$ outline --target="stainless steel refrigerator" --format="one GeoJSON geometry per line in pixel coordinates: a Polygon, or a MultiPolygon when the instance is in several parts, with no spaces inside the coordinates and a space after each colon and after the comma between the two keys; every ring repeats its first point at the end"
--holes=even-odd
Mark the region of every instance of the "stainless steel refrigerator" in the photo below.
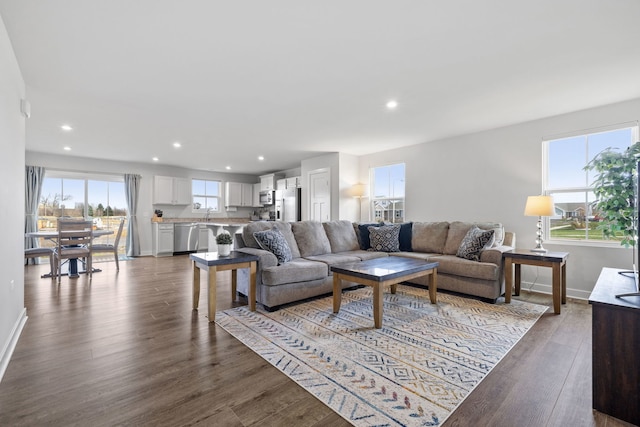
{"type": "Polygon", "coordinates": [[[275,204],[275,220],[288,222],[299,221],[301,220],[301,188],[290,188],[283,190],[277,190],[276,192],[274,206],[275,204]]]}

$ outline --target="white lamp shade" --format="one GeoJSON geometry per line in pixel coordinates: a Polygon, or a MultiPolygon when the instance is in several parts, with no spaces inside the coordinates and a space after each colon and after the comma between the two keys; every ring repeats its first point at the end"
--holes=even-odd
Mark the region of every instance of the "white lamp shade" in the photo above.
{"type": "Polygon", "coordinates": [[[524,214],[526,216],[552,216],[554,213],[554,204],[552,196],[545,196],[541,195],[539,196],[528,196],[526,204],[524,214]]]}
{"type": "Polygon", "coordinates": [[[350,191],[352,196],[357,198],[361,198],[366,196],[367,188],[368,187],[364,184],[359,183],[352,186],[351,191],[350,191]]]}

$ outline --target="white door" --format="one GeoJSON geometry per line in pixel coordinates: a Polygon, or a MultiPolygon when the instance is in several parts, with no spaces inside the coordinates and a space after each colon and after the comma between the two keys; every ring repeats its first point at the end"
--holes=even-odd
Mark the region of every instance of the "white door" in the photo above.
{"type": "Polygon", "coordinates": [[[315,171],[310,172],[308,181],[309,185],[310,209],[310,220],[313,220],[323,222],[330,220],[330,169],[320,169],[315,171]]]}

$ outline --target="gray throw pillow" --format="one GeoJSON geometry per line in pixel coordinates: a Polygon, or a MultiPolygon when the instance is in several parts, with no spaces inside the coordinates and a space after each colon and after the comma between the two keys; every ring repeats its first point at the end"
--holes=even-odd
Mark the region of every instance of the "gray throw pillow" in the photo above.
{"type": "Polygon", "coordinates": [[[278,261],[278,264],[283,264],[292,260],[292,255],[291,250],[283,234],[276,228],[274,228],[269,230],[254,232],[253,235],[258,244],[263,250],[267,250],[275,255],[278,261]]]}
{"type": "Polygon", "coordinates": [[[372,226],[368,226],[370,243],[370,250],[374,251],[393,252],[399,252],[399,236],[401,227],[398,223],[397,225],[386,225],[378,227],[372,226]]]}
{"type": "Polygon", "coordinates": [[[455,256],[475,261],[479,261],[481,251],[489,247],[493,244],[495,230],[482,230],[474,225],[467,233],[463,239],[460,246],[455,256]]]}

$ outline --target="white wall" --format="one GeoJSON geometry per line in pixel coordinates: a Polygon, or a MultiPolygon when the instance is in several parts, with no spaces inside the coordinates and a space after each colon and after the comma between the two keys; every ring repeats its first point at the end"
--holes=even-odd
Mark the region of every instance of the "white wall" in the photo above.
{"type": "Polygon", "coordinates": [[[0,141],[2,153],[0,160],[0,199],[3,207],[0,211],[0,226],[2,230],[0,242],[0,259],[2,259],[2,275],[0,281],[0,380],[6,370],[12,353],[26,320],[26,309],[24,303],[24,272],[23,268],[24,254],[24,211],[25,151],[25,120],[20,111],[20,100],[25,97],[25,85],[14,53],[4,25],[0,17],[0,83],[0,141]]]}
{"type": "MultiPolygon", "coordinates": [[[[158,175],[177,177],[204,179],[250,183],[259,182],[259,177],[250,175],[222,173],[199,171],[167,166],[137,163],[118,162],[98,159],[82,158],[70,156],[46,154],[26,151],[26,164],[30,165],[43,166],[47,169],[121,175],[128,173],[141,174],[140,193],[138,204],[141,246],[141,255],[152,255],[152,240],[151,236],[152,226],[151,220],[154,210],[152,202],[153,188],[153,176],[158,175]]],[[[193,214],[190,206],[178,206],[162,205],[156,207],[163,210],[164,217],[171,218],[190,218],[203,217],[204,214],[193,214]]],[[[240,208],[233,212],[228,212],[223,209],[221,213],[211,215],[212,218],[239,218],[248,219],[253,208],[240,208]]],[[[222,190],[224,199],[224,183],[222,190]]]]}
{"type": "MultiPolygon", "coordinates": [[[[406,163],[406,219],[416,221],[460,220],[473,221],[498,221],[503,223],[506,229],[516,233],[518,247],[526,248],[533,247],[535,242],[536,218],[523,216],[524,207],[527,196],[540,194],[542,183],[542,139],[547,136],[640,119],[640,98],[630,101],[469,135],[431,142],[360,157],[360,181],[367,182],[370,167],[402,162],[406,163]]],[[[569,296],[588,298],[602,267],[631,268],[633,251],[618,246],[611,248],[551,244],[546,241],[544,245],[549,250],[570,252],[567,268],[567,287],[569,296]]],[[[523,266],[523,288],[534,284],[534,289],[550,292],[551,272],[549,268],[523,266]]]]}

